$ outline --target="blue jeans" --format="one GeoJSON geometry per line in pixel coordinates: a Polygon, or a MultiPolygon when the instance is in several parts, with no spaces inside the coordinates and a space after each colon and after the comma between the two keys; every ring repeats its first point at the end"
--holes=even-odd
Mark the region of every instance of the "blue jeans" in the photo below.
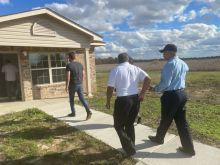
{"type": "Polygon", "coordinates": [[[89,111],[89,106],[87,102],[84,97],[82,84],[78,84],[76,85],[70,86],[69,89],[69,97],[70,105],[72,113],[75,113],[75,109],[74,104],[75,93],[77,92],[80,102],[82,103],[87,113],[91,113],[90,109],[89,111]]]}

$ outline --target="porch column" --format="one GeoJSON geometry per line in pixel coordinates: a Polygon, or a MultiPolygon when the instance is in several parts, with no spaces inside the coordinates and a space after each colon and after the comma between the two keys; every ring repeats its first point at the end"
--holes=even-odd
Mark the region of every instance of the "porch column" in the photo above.
{"type": "Polygon", "coordinates": [[[87,93],[88,97],[92,97],[91,86],[91,77],[90,64],[89,53],[89,49],[87,48],[84,49],[85,61],[85,65],[86,75],[86,79],[87,93]]]}
{"type": "Polygon", "coordinates": [[[32,82],[31,73],[30,67],[28,59],[28,55],[27,54],[25,55],[21,53],[18,55],[19,63],[20,80],[21,85],[22,97],[23,102],[24,101],[31,100],[33,100],[32,82]]]}

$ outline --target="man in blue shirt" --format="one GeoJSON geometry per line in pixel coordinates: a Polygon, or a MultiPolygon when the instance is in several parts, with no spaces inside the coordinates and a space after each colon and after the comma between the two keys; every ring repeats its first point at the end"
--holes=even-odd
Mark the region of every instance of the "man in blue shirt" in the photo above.
{"type": "Polygon", "coordinates": [[[149,90],[157,92],[162,92],[163,94],[161,98],[161,119],[159,127],[158,127],[156,136],[149,136],[150,140],[157,143],[162,144],[164,143],[164,138],[167,131],[173,120],[175,121],[181,141],[182,147],[179,147],[179,150],[183,152],[191,155],[195,155],[195,152],[193,144],[191,135],[188,124],[186,120],[186,109],[185,105],[187,101],[187,96],[184,90],[185,86],[185,79],[186,73],[189,69],[186,63],[180,59],[176,56],[177,48],[174,44],[168,44],[159,52],[163,53],[164,58],[167,62],[164,67],[161,73],[161,79],[159,84],[149,90]]]}

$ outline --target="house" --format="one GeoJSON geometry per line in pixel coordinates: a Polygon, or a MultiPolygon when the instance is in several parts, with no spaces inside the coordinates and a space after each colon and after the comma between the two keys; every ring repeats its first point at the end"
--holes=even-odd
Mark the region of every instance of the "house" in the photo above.
{"type": "MultiPolygon", "coordinates": [[[[52,10],[45,8],[38,9],[29,11],[0,17],[0,69],[7,58],[14,63],[19,70],[19,84],[18,88],[21,92],[21,100],[25,101],[28,100],[48,98],[61,97],[67,96],[65,89],[65,67],[68,61],[67,56],[68,52],[73,51],[77,52],[77,61],[79,61],[83,64],[86,74],[84,82],[85,92],[89,97],[96,89],[96,83],[95,60],[94,51],[95,47],[104,45],[103,40],[101,36],[60,15],[52,10]]],[[[3,75],[1,72],[0,79],[0,98],[5,98],[6,96],[5,83],[3,75]]]]}

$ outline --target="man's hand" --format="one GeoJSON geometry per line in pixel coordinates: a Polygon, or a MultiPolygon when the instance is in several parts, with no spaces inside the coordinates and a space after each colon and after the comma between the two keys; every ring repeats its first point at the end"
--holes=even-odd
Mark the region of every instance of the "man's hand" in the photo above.
{"type": "Polygon", "coordinates": [[[141,103],[144,99],[145,94],[144,93],[140,93],[139,96],[139,101],[141,101],[141,103]]]}
{"type": "Polygon", "coordinates": [[[110,109],[110,102],[107,102],[106,104],[106,108],[109,109],[110,109]]]}
{"type": "Polygon", "coordinates": [[[68,91],[69,88],[70,78],[70,71],[67,71],[66,74],[66,91],[68,94],[69,89],[68,91]]]}
{"type": "Polygon", "coordinates": [[[111,99],[114,89],[114,87],[107,86],[109,87],[107,87],[106,98],[106,108],[109,109],[110,109],[110,105],[111,99]]]}
{"type": "Polygon", "coordinates": [[[148,88],[149,88],[151,80],[150,77],[145,77],[144,82],[142,86],[141,93],[140,91],[139,97],[139,101],[143,101],[144,99],[145,93],[148,88]]]}
{"type": "Polygon", "coordinates": [[[67,89],[65,89],[67,93],[69,92],[68,87],[65,88],[67,89]]]}

